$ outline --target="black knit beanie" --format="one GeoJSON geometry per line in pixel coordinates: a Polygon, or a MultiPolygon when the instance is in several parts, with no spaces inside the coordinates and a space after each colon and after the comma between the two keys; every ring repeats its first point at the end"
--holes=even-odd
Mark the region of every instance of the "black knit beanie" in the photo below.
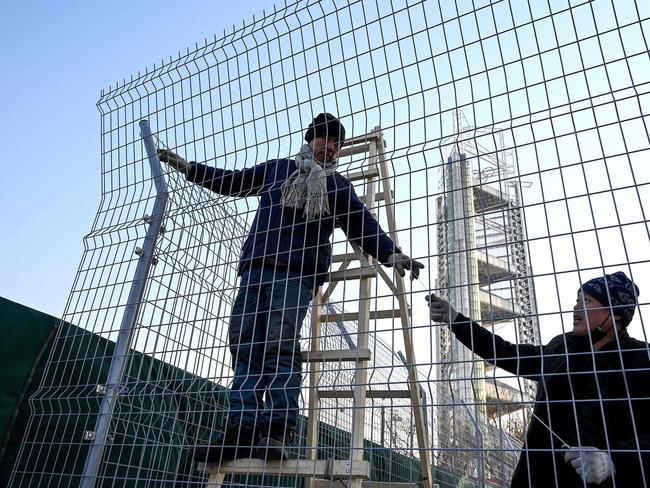
{"type": "Polygon", "coordinates": [[[590,296],[596,299],[605,306],[611,306],[613,310],[614,315],[620,315],[622,321],[625,328],[631,322],[638,302],[639,288],[628,278],[624,272],[619,271],[610,275],[606,274],[605,276],[593,279],[588,281],[581,286],[582,293],[590,296]]]}
{"type": "Polygon", "coordinates": [[[305,134],[305,140],[310,143],[314,138],[323,136],[328,137],[336,137],[339,143],[343,143],[345,139],[345,128],[335,116],[329,113],[321,113],[315,118],[309,126],[305,134]]]}

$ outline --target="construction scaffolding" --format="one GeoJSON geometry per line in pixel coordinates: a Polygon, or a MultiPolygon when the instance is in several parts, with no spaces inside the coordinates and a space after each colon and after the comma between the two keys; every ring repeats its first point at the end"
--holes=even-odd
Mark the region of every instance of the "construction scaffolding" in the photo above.
{"type": "MultiPolygon", "coordinates": [[[[596,448],[618,467],[606,475],[613,486],[648,486],[650,422],[640,415],[650,402],[645,321],[648,303],[634,290],[625,296],[638,304],[632,321],[623,332],[607,345],[633,348],[635,367],[630,369],[583,341],[585,380],[563,390],[560,400],[546,396],[558,369],[570,386],[569,349],[554,351],[555,371],[547,372],[546,345],[573,344],[585,306],[575,294],[583,282],[622,270],[645,294],[650,287],[650,166],[650,70],[647,2],[577,1],[565,2],[300,0],[284,4],[102,92],[98,104],[101,122],[101,201],[66,308],[53,338],[43,328],[37,337],[47,337],[47,354],[29,390],[30,413],[6,484],[11,487],[218,486],[397,488],[505,487],[519,471],[531,486],[583,486],[580,476],[564,458],[567,448],[596,448]],[[308,225],[302,216],[269,196],[279,181],[226,191],[211,180],[197,181],[159,160],[157,149],[167,149],[224,175],[256,174],[254,168],[294,168],[309,125],[323,111],[335,114],[348,131],[333,172],[323,177],[332,212],[309,223],[321,239],[316,246],[291,243],[304,257],[315,249],[333,256],[324,285],[300,291],[311,300],[299,330],[300,355],[307,368],[301,382],[296,438],[287,461],[259,457],[206,463],[195,453],[227,428],[234,375],[228,332],[240,286],[242,250],[263,208],[293,216],[290,232],[308,225]],[[489,365],[501,359],[489,351],[479,358],[470,348],[498,343],[494,335],[480,345],[475,336],[488,331],[506,339],[511,361],[532,358],[543,365],[532,372],[489,365]],[[425,267],[417,280],[401,277],[377,248],[383,238],[425,267]],[[432,321],[426,299],[434,291],[473,322],[460,324],[432,321]],[[594,419],[604,433],[589,444],[582,436],[584,419],[594,419]],[[455,339],[466,329],[473,331],[467,347],[455,339]],[[356,200],[362,224],[349,227],[356,200]],[[531,425],[543,442],[529,449],[531,425]],[[565,429],[559,435],[550,424],[560,418],[565,429]],[[621,421],[614,427],[607,414],[611,408],[621,421]],[[603,386],[595,379],[617,374],[603,386]]],[[[277,249],[265,249],[261,265],[287,272],[277,249]]]]}

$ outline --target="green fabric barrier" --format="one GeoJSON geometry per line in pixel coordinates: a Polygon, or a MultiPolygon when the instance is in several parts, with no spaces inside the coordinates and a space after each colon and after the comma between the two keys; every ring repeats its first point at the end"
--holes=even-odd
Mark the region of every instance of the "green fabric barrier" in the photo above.
{"type": "MultiPolygon", "coordinates": [[[[31,399],[36,415],[26,432],[25,452],[20,457],[17,467],[18,473],[14,486],[36,486],[46,482],[48,486],[76,484],[80,478],[90,443],[82,440],[85,431],[94,429],[102,397],[96,393],[96,385],[105,383],[115,343],[65,323],[53,346],[52,358],[66,357],[65,368],[51,367],[45,374],[45,387],[35,392],[31,399]],[[46,420],[55,419],[51,422],[38,422],[40,414],[46,420]],[[59,480],[55,474],[63,473],[59,480]]],[[[143,480],[148,480],[156,486],[174,486],[178,466],[187,434],[178,416],[179,401],[175,393],[190,375],[142,354],[134,353],[131,357],[123,387],[124,396],[117,402],[112,421],[112,437],[104,452],[104,460],[100,472],[103,481],[97,486],[112,486],[118,478],[122,486],[140,486],[143,480]]]]}
{"type": "MultiPolygon", "coordinates": [[[[0,299],[0,321],[3,375],[0,417],[5,447],[0,455],[0,486],[7,486],[16,460],[16,476],[12,486],[76,486],[80,478],[90,443],[82,440],[84,431],[94,429],[101,398],[96,391],[97,385],[105,382],[114,348],[114,343],[72,325],[4,299],[0,299]],[[21,454],[19,450],[23,435],[26,440],[21,454]],[[46,367],[49,356],[58,360],[46,367]],[[35,412],[30,423],[30,403],[35,412]],[[52,332],[55,328],[59,332],[55,339],[52,332]]],[[[206,478],[196,472],[192,461],[185,454],[186,449],[208,438],[223,426],[226,407],[226,390],[211,382],[140,353],[132,353],[124,383],[124,395],[117,405],[113,416],[111,443],[106,446],[98,486],[122,486],[126,487],[147,486],[166,487],[199,486],[206,478]]],[[[420,479],[420,467],[417,459],[365,441],[365,458],[371,462],[371,479],[376,481],[413,482],[420,479]]],[[[321,423],[318,457],[344,459],[349,455],[350,433],[321,423]]],[[[302,487],[302,479],[295,477],[237,477],[231,480],[232,486],[263,486],[302,487]]],[[[441,481],[441,486],[456,486],[458,477],[435,470],[435,478],[441,481]]],[[[299,417],[298,434],[306,437],[307,419],[299,417]]],[[[292,457],[305,457],[304,448],[293,448],[292,457]]]]}
{"type": "Polygon", "coordinates": [[[0,297],[0,438],[2,442],[0,449],[0,485],[5,486],[12,467],[15,456],[27,423],[26,410],[27,400],[41,380],[48,350],[61,319],[39,312],[7,299],[0,297]]]}

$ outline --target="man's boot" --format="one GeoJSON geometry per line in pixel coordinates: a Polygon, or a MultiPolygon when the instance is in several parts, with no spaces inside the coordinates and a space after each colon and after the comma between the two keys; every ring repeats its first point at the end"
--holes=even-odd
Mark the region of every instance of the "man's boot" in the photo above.
{"type": "Polygon", "coordinates": [[[261,434],[261,439],[257,445],[255,453],[257,458],[265,460],[285,460],[289,459],[289,452],[287,448],[293,443],[295,436],[295,428],[281,424],[270,424],[265,427],[261,434]]]}
{"type": "Polygon", "coordinates": [[[192,450],[193,458],[196,462],[219,463],[241,458],[248,458],[252,457],[254,449],[260,438],[258,430],[256,427],[245,424],[235,423],[229,421],[227,425],[224,433],[218,436],[207,445],[198,445],[192,450]]]}

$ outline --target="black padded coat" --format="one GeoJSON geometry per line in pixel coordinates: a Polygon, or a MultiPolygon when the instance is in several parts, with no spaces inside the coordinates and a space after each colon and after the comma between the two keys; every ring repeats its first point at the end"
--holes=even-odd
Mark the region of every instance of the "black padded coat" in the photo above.
{"type": "Polygon", "coordinates": [[[523,449],[511,482],[511,487],[584,487],[584,482],[563,458],[564,449],[559,438],[571,446],[591,446],[610,452],[616,471],[615,477],[595,486],[637,487],[650,486],[650,365],[648,344],[632,338],[626,332],[594,353],[588,337],[581,337],[568,333],[557,336],[544,346],[509,343],[460,314],[451,327],[458,340],[483,359],[509,372],[539,382],[533,417],[529,424],[523,449]],[[539,419],[549,426],[558,437],[553,435],[539,419]]]}

